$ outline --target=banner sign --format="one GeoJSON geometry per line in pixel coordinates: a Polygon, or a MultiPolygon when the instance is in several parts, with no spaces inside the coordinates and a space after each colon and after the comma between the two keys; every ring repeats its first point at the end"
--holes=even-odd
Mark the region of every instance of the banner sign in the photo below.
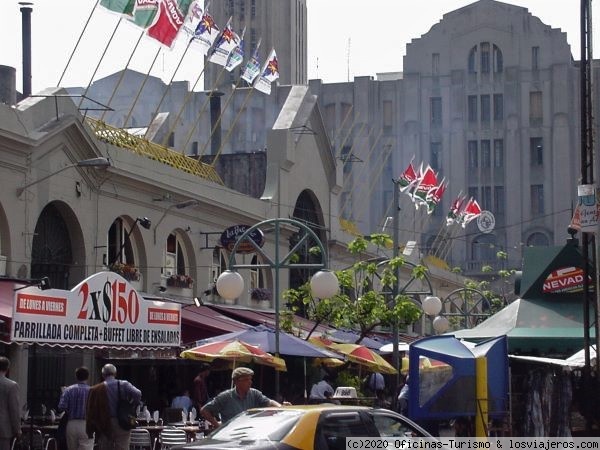
{"type": "Polygon", "coordinates": [[[11,336],[12,342],[76,344],[112,346],[136,346],[169,347],[179,346],[181,337],[181,306],[178,304],[144,300],[138,293],[124,278],[113,272],[100,272],[86,279],[70,291],[54,289],[42,290],[36,287],[29,287],[15,292],[11,336]]]}
{"type": "MultiPolygon", "coordinates": [[[[239,238],[251,227],[247,225],[239,225],[231,226],[222,232],[220,239],[221,246],[231,252],[239,238]]],[[[245,240],[238,245],[237,253],[253,253],[257,250],[249,240],[250,239],[259,247],[263,248],[264,242],[264,235],[260,229],[257,228],[252,230],[245,240]]]]}
{"type": "MultiPolygon", "coordinates": [[[[576,267],[565,267],[552,271],[544,281],[543,286],[543,293],[549,294],[564,293],[574,293],[583,291],[584,272],[583,269],[576,267]]],[[[590,276],[589,281],[589,286],[590,290],[594,290],[593,281],[590,276]]]]}
{"type": "Polygon", "coordinates": [[[579,228],[582,232],[586,232],[595,233],[599,223],[600,207],[599,198],[597,197],[596,186],[591,184],[587,185],[578,185],[578,202],[576,207],[578,215],[578,224],[579,228]]]}

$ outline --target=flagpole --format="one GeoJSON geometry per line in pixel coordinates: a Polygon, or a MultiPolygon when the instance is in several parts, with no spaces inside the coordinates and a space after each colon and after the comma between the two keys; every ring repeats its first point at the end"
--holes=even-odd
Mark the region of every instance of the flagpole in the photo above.
{"type": "MultiPolygon", "coordinates": [[[[205,71],[206,66],[208,63],[207,61],[203,66],[202,70],[197,78],[194,83],[192,87],[188,92],[185,97],[181,107],[178,112],[175,118],[172,122],[172,126],[170,127],[163,140],[162,145],[165,146],[168,141],[170,135],[176,127],[180,117],[182,113],[194,92],[194,90],[202,77],[205,71]]],[[[185,145],[181,148],[185,149],[185,145]]]]}
{"type": "MultiPolygon", "coordinates": [[[[247,94],[232,123],[214,158],[211,164],[210,163],[211,167],[214,167],[219,156],[224,146],[228,141],[235,126],[238,120],[253,92],[254,92],[254,89],[251,85],[247,94]]],[[[200,157],[204,155],[201,153],[200,157]]]]}
{"type": "Polygon", "coordinates": [[[162,50],[162,47],[159,47],[152,62],[150,67],[143,80],[139,90],[135,97],[132,105],[125,119],[123,124],[123,128],[125,128],[133,112],[135,106],[148,79],[156,61],[159,55],[162,50]]]}
{"type": "Polygon", "coordinates": [[[133,56],[134,55],[145,32],[143,29],[132,51],[124,69],[122,70],[118,80],[112,93],[106,105],[107,107],[102,114],[99,121],[103,121],[105,116],[109,109],[112,101],[123,79],[131,61],[133,56]]]}
{"type": "Polygon", "coordinates": [[[122,18],[120,18],[116,25],[106,46],[97,65],[87,86],[79,101],[78,108],[80,108],[83,101],[89,89],[106,53],[115,35],[118,28],[122,21],[122,18]]]}
{"type": "Polygon", "coordinates": [[[78,39],[71,53],[63,71],[60,77],[56,86],[60,86],[64,76],[78,47],[81,40],[93,15],[100,0],[96,0],[96,2],[90,13],[81,33],[80,34],[78,39]]]}
{"type": "MultiPolygon", "coordinates": [[[[155,111],[153,112],[151,121],[150,122],[154,121],[158,114],[163,101],[166,97],[167,93],[170,91],[171,85],[178,71],[187,52],[190,47],[192,40],[190,40],[187,45],[171,77],[169,82],[166,87],[158,104],[155,111]]],[[[146,138],[150,130],[150,126],[143,137],[146,138]]]]}

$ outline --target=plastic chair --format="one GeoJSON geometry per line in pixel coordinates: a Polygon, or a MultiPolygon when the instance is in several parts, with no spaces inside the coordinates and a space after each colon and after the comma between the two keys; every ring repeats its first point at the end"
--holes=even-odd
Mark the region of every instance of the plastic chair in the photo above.
{"type": "Polygon", "coordinates": [[[153,447],[151,436],[148,430],[144,429],[132,429],[130,436],[130,449],[135,450],[152,449],[153,447]]]}
{"type": "Polygon", "coordinates": [[[44,437],[41,431],[37,429],[24,428],[21,435],[19,439],[14,439],[10,450],[47,450],[47,444],[45,447],[44,437]]]}
{"type": "Polygon", "coordinates": [[[167,428],[162,430],[159,437],[160,450],[167,450],[174,445],[187,444],[187,433],[183,430],[175,428],[167,428]]]}

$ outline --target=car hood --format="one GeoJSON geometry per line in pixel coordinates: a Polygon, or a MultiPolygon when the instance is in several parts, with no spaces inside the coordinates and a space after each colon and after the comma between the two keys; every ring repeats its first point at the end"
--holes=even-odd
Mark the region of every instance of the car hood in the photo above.
{"type": "Polygon", "coordinates": [[[229,441],[217,440],[209,438],[206,438],[187,444],[171,448],[181,450],[206,450],[229,449],[242,448],[256,450],[276,449],[285,450],[299,450],[282,442],[273,442],[266,440],[245,440],[229,441]]]}

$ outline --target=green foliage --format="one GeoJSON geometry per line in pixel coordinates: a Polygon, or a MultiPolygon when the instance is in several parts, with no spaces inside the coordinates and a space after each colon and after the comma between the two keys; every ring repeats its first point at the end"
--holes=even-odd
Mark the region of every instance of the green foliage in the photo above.
{"type": "Polygon", "coordinates": [[[363,392],[361,390],[362,385],[362,381],[358,375],[353,375],[350,371],[346,370],[341,370],[338,374],[334,383],[338,386],[351,387],[355,388],[359,397],[363,397],[367,394],[363,392]]]}

